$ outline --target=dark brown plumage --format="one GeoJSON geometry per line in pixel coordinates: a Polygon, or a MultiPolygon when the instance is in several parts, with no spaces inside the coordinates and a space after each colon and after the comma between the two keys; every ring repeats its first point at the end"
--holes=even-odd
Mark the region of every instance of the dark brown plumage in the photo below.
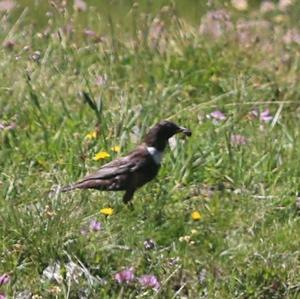
{"type": "Polygon", "coordinates": [[[152,180],[158,173],[163,152],[168,142],[168,139],[174,135],[181,132],[188,136],[191,136],[191,131],[185,128],[179,126],[172,122],[164,120],[152,127],[144,138],[143,143],[140,145],[126,156],[114,160],[104,165],[97,171],[87,176],[75,183],[61,189],[62,193],[76,189],[94,189],[110,191],[126,191],[123,197],[124,203],[128,203],[132,198],[135,191],[146,183],[152,180]]]}

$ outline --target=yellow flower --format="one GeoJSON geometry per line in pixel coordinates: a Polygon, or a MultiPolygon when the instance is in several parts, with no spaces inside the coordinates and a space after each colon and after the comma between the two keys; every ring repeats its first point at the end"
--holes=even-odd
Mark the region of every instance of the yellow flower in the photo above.
{"type": "Polygon", "coordinates": [[[101,209],[100,210],[100,214],[102,214],[106,216],[111,216],[113,213],[113,209],[111,208],[103,208],[101,209]]]}
{"type": "Polygon", "coordinates": [[[111,146],[111,150],[114,152],[119,153],[121,149],[119,145],[117,145],[112,147],[111,146]]]}
{"type": "Polygon", "coordinates": [[[199,211],[195,211],[193,212],[192,212],[191,216],[194,221],[199,221],[202,217],[199,211]]]}
{"type": "Polygon", "coordinates": [[[85,137],[85,139],[91,140],[96,138],[97,136],[97,131],[94,130],[94,131],[89,132],[85,137]]]}
{"type": "Polygon", "coordinates": [[[109,158],[110,157],[109,153],[108,153],[105,151],[101,151],[97,153],[93,158],[93,160],[97,161],[103,159],[109,158]]]}

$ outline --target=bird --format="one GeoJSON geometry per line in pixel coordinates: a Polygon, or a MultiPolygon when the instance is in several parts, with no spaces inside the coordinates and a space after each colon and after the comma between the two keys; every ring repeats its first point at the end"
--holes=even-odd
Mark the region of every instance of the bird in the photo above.
{"type": "Polygon", "coordinates": [[[66,192],[76,189],[95,189],[103,191],[125,191],[123,198],[123,202],[126,204],[131,201],[136,190],[155,178],[161,166],[161,163],[164,151],[168,143],[169,138],[178,133],[182,133],[187,136],[191,136],[192,132],[188,129],[180,126],[168,120],[163,120],[152,127],[144,137],[142,143],[133,150],[123,157],[118,158],[104,165],[94,173],[89,174],[73,184],[64,187],[59,191],[66,192]]]}

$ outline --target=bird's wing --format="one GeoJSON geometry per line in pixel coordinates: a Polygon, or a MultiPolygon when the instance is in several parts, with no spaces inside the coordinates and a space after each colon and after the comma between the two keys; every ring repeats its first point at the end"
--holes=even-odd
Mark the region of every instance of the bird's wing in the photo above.
{"type": "Polygon", "coordinates": [[[137,170],[143,167],[146,162],[144,158],[144,156],[148,154],[149,153],[143,153],[143,155],[140,151],[137,155],[134,151],[130,155],[112,161],[102,166],[100,169],[93,173],[88,175],[80,180],[78,183],[81,183],[85,181],[99,179],[107,179],[123,174],[132,172],[137,170]],[[141,156],[143,156],[142,160],[141,156]]]}

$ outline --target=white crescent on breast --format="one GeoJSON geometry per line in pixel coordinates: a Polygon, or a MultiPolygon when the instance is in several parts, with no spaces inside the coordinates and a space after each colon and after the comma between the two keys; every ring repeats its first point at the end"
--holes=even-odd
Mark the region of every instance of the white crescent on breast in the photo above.
{"type": "Polygon", "coordinates": [[[147,147],[147,150],[152,157],[154,161],[158,166],[159,164],[160,166],[161,162],[163,156],[163,153],[160,151],[159,151],[154,147],[147,147]]]}

